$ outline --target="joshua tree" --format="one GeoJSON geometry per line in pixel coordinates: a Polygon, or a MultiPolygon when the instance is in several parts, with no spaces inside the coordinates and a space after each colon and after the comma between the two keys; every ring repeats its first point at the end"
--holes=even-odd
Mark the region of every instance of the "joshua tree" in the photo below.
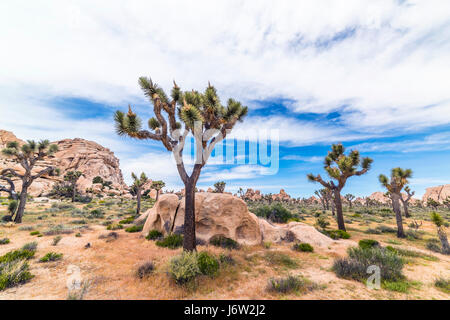
{"type": "Polygon", "coordinates": [[[450,210],[450,196],[447,196],[447,198],[443,200],[443,204],[450,210]]]}
{"type": "Polygon", "coordinates": [[[321,191],[325,189],[320,189],[321,190],[316,190],[314,193],[319,199],[323,207],[323,210],[327,210],[326,203],[325,204],[325,199],[322,193],[323,192],[321,191]]]}
{"type": "Polygon", "coordinates": [[[20,174],[14,169],[8,168],[1,171],[0,176],[12,176],[18,178],[22,181],[22,186],[19,198],[19,203],[14,221],[17,223],[21,223],[27,199],[28,189],[35,180],[45,175],[59,174],[59,170],[52,166],[48,166],[33,175],[32,171],[37,162],[51,155],[57,151],[57,145],[51,143],[47,140],[43,140],[37,143],[33,140],[29,140],[21,146],[16,142],[9,142],[6,148],[2,150],[3,155],[14,157],[24,169],[24,173],[20,174]]]}
{"type": "Polygon", "coordinates": [[[407,218],[411,216],[409,213],[408,206],[409,206],[409,202],[414,194],[415,194],[415,191],[411,191],[410,187],[408,186],[407,185],[404,189],[407,195],[405,199],[403,196],[403,194],[400,198],[401,202],[402,202],[405,216],[407,218]]]}
{"type": "Polygon", "coordinates": [[[359,176],[366,173],[370,168],[373,160],[367,157],[366,157],[361,160],[359,151],[355,150],[351,151],[347,157],[344,153],[345,149],[342,144],[332,144],[332,151],[325,157],[324,168],[331,179],[336,180],[336,183],[331,180],[327,182],[323,180],[320,174],[316,176],[309,174],[307,176],[310,181],[321,183],[325,188],[329,189],[333,192],[335,207],[337,214],[338,229],[345,231],[345,226],[342,208],[341,194],[340,194],[348,178],[352,176],[359,176]],[[357,171],[357,167],[361,164],[361,169],[357,171]]]}
{"type": "Polygon", "coordinates": [[[239,187],[238,193],[241,199],[242,197],[243,199],[245,192],[244,194],[244,189],[243,191],[242,187],[239,187]]]}
{"type": "Polygon", "coordinates": [[[379,176],[379,180],[382,185],[388,190],[392,204],[393,210],[396,216],[397,226],[397,237],[404,238],[405,234],[403,229],[403,225],[401,212],[400,207],[400,200],[402,196],[401,194],[402,190],[407,183],[408,185],[408,178],[411,178],[412,174],[412,169],[403,169],[398,167],[391,170],[391,175],[390,179],[381,173],[379,176]]]}
{"type": "Polygon", "coordinates": [[[75,202],[76,194],[76,185],[78,180],[82,175],[83,177],[83,173],[79,171],[68,171],[64,176],[64,180],[70,183],[72,191],[72,202],[75,202]]]}
{"type": "Polygon", "coordinates": [[[157,192],[156,197],[156,201],[158,201],[160,190],[165,187],[165,183],[161,180],[157,180],[159,181],[153,181],[151,187],[151,188],[156,190],[157,192]]]}
{"type": "Polygon", "coordinates": [[[349,204],[350,210],[352,209],[352,202],[355,198],[355,196],[351,194],[347,194],[344,196],[346,200],[347,200],[349,204]]]}
{"type": "Polygon", "coordinates": [[[427,205],[428,207],[432,207],[435,211],[440,205],[440,203],[431,198],[428,198],[427,201],[427,205]]]}
{"type": "Polygon", "coordinates": [[[168,151],[173,153],[179,174],[185,186],[185,212],[183,250],[192,251],[196,249],[195,224],[195,189],[202,170],[217,143],[223,140],[237,122],[242,120],[249,110],[234,99],[228,99],[226,107],[221,104],[215,88],[209,84],[203,94],[195,90],[183,92],[174,81],[170,99],[160,87],[149,78],[141,77],[139,83],[144,93],[152,103],[155,117],[149,119],[148,123],[150,131],[141,129],[141,121],[130,108],[127,114],[117,111],[115,115],[116,130],[119,135],[126,135],[138,139],[148,139],[160,141],[168,151]],[[195,165],[190,176],[186,171],[183,159],[183,150],[186,139],[189,133],[193,134],[197,148],[195,165]],[[177,115],[183,124],[177,121],[177,115]]]}
{"type": "Polygon", "coordinates": [[[437,230],[438,236],[441,242],[442,248],[442,253],[446,254],[450,254],[450,248],[445,230],[444,229],[444,221],[442,217],[437,213],[432,211],[431,215],[431,219],[433,223],[437,226],[437,230]]]}
{"type": "Polygon", "coordinates": [[[9,187],[8,187],[4,185],[0,184],[0,192],[3,192],[1,191],[8,193],[9,195],[12,200],[18,200],[18,196],[15,190],[15,185],[12,179],[11,178],[12,175],[11,174],[8,174],[4,175],[0,175],[0,180],[2,180],[6,181],[9,185],[9,187]]]}
{"type": "Polygon", "coordinates": [[[137,202],[136,215],[140,215],[141,204],[141,200],[142,188],[144,185],[148,180],[147,176],[142,172],[139,178],[133,173],[131,175],[133,179],[133,187],[135,194],[136,192],[137,202]]]}
{"type": "Polygon", "coordinates": [[[226,183],[223,181],[219,181],[214,184],[215,189],[214,192],[218,193],[222,193],[224,192],[226,183]]]}

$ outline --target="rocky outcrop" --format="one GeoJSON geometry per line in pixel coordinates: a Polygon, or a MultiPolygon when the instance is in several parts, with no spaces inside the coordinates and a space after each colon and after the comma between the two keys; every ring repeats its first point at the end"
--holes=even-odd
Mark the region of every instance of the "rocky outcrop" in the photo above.
{"type": "Polygon", "coordinates": [[[257,201],[262,199],[262,195],[260,191],[261,190],[253,190],[252,188],[248,188],[243,196],[243,200],[244,199],[248,201],[257,201]]]}
{"type": "Polygon", "coordinates": [[[448,197],[450,197],[450,184],[445,184],[447,185],[443,185],[434,187],[427,188],[422,198],[422,200],[426,205],[426,203],[429,197],[430,198],[436,201],[441,203],[448,197]]]}
{"type": "MultiPolygon", "coordinates": [[[[84,193],[88,188],[99,187],[92,184],[92,179],[97,176],[101,176],[104,180],[112,182],[111,186],[100,189],[105,195],[112,194],[119,195],[124,193],[127,188],[122,175],[119,165],[119,161],[112,151],[94,142],[78,138],[73,139],[66,139],[54,142],[58,147],[58,152],[44,161],[38,162],[34,170],[37,171],[48,165],[51,165],[59,168],[61,172],[60,177],[43,177],[36,180],[30,188],[29,193],[33,196],[39,196],[47,194],[51,189],[54,183],[63,179],[64,174],[68,171],[80,171],[84,174],[77,182],[78,189],[84,193]]],[[[0,129],[0,147],[4,147],[8,141],[16,141],[20,143],[25,143],[10,132],[0,129]]],[[[0,155],[0,169],[11,167],[16,169],[22,171],[21,166],[7,157],[0,155]]],[[[20,181],[17,180],[16,189],[20,190],[20,181]]]]}
{"type": "Polygon", "coordinates": [[[281,189],[279,194],[273,194],[272,196],[272,200],[275,201],[289,201],[291,199],[290,195],[287,194],[284,189],[281,189]]]}
{"type": "Polygon", "coordinates": [[[373,201],[376,201],[380,203],[385,204],[389,203],[390,199],[386,196],[384,192],[379,191],[371,194],[368,198],[373,201]]]}
{"type": "MultiPolygon", "coordinates": [[[[199,241],[208,243],[211,238],[215,236],[224,236],[233,239],[242,244],[252,245],[261,243],[261,233],[258,219],[253,213],[249,212],[244,201],[229,194],[217,193],[198,192],[196,195],[196,236],[199,241]]],[[[171,194],[165,194],[160,196],[159,200],[152,209],[147,212],[147,217],[143,230],[143,234],[147,235],[150,230],[155,229],[166,234],[172,232],[179,233],[183,232],[185,208],[184,198],[180,200],[177,195],[171,194]]]]}

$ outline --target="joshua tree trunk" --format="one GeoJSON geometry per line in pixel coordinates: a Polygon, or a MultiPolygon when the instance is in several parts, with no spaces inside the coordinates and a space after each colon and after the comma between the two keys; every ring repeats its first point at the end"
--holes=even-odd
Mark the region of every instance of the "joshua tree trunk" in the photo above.
{"type": "Polygon", "coordinates": [[[156,199],[155,200],[155,204],[158,200],[159,196],[159,191],[157,188],[156,192],[157,191],[156,199]]]}
{"type": "Polygon", "coordinates": [[[72,183],[72,202],[75,202],[76,194],[76,184],[74,183],[72,183]]]}
{"type": "Polygon", "coordinates": [[[437,234],[438,232],[438,236],[441,242],[442,248],[442,252],[445,254],[450,254],[450,247],[448,241],[447,236],[443,228],[444,227],[438,227],[437,234]]]}
{"type": "Polygon", "coordinates": [[[136,194],[137,198],[137,202],[136,215],[139,215],[140,214],[141,206],[141,190],[142,189],[138,188],[136,194]]]}
{"type": "Polygon", "coordinates": [[[196,250],[195,227],[195,184],[191,183],[185,184],[185,206],[184,229],[184,240],[183,246],[184,250],[191,251],[196,250]]]}
{"type": "Polygon", "coordinates": [[[401,195],[394,193],[392,193],[391,198],[392,202],[393,210],[396,216],[397,228],[397,237],[400,238],[406,238],[403,228],[402,216],[400,206],[400,199],[401,195]]]}
{"type": "Polygon", "coordinates": [[[403,200],[402,201],[404,212],[405,217],[408,218],[412,215],[409,214],[408,206],[408,202],[403,200]]]}
{"type": "Polygon", "coordinates": [[[335,204],[334,199],[331,199],[331,206],[332,216],[335,216],[335,204]]]}
{"type": "Polygon", "coordinates": [[[19,204],[14,221],[16,223],[21,223],[24,211],[26,205],[27,197],[27,192],[28,186],[24,181],[23,184],[19,199],[19,204]]]}
{"type": "Polygon", "coordinates": [[[337,219],[338,227],[339,230],[346,231],[343,214],[341,198],[339,189],[335,189],[334,192],[334,199],[336,210],[337,219]]]}

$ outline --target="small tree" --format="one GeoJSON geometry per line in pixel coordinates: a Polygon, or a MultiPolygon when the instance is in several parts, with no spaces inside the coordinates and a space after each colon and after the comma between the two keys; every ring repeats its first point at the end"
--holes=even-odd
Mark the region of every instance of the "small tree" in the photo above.
{"type": "Polygon", "coordinates": [[[76,185],[78,180],[82,175],[83,177],[83,173],[79,171],[68,171],[64,176],[64,180],[70,183],[72,191],[72,202],[75,202],[76,194],[76,185]]]}
{"type": "Polygon", "coordinates": [[[431,198],[428,198],[427,201],[427,205],[428,207],[432,207],[434,210],[438,210],[437,209],[440,205],[440,203],[431,198]]]}
{"type": "Polygon", "coordinates": [[[324,168],[331,179],[336,180],[336,183],[331,180],[327,182],[323,180],[320,174],[316,176],[309,174],[307,176],[310,181],[322,183],[321,184],[326,188],[333,192],[335,206],[337,217],[338,228],[346,232],[342,208],[341,191],[350,176],[359,176],[366,173],[370,168],[373,160],[367,157],[361,159],[360,156],[359,151],[355,150],[351,151],[347,157],[344,153],[345,149],[342,144],[333,144],[332,149],[325,158],[324,164],[324,168]],[[361,169],[357,171],[358,165],[361,165],[361,169]]]}
{"type": "Polygon", "coordinates": [[[403,228],[403,224],[401,212],[400,207],[400,200],[402,196],[401,194],[402,190],[407,183],[408,185],[408,180],[412,175],[412,169],[403,169],[398,167],[391,170],[391,175],[390,179],[381,173],[379,176],[379,180],[382,185],[388,190],[392,204],[393,210],[396,216],[397,226],[397,237],[404,238],[405,234],[403,228]]]}
{"type": "Polygon", "coordinates": [[[444,229],[444,221],[442,217],[437,213],[436,212],[432,212],[431,214],[431,218],[432,222],[436,225],[437,229],[438,236],[441,242],[442,248],[442,252],[445,254],[450,254],[450,248],[445,230],[444,229]]]}
{"type": "Polygon", "coordinates": [[[102,184],[103,186],[104,181],[102,177],[98,176],[97,176],[93,178],[92,181],[93,184],[102,184]]]}
{"type": "Polygon", "coordinates": [[[133,179],[133,184],[132,188],[133,188],[135,193],[136,193],[137,202],[136,215],[140,214],[141,207],[141,203],[142,189],[144,185],[148,180],[148,179],[144,172],[142,172],[139,178],[133,173],[131,175],[133,179]]]}
{"type": "Polygon", "coordinates": [[[415,191],[411,191],[410,187],[408,186],[407,185],[404,189],[407,195],[405,199],[403,196],[403,194],[400,198],[401,201],[403,205],[404,213],[405,217],[408,218],[412,215],[409,214],[408,205],[409,207],[409,202],[414,194],[415,194],[415,191]]]}
{"type": "Polygon", "coordinates": [[[156,190],[157,191],[156,200],[157,201],[158,201],[160,190],[165,187],[165,183],[161,180],[157,181],[153,181],[151,187],[152,188],[156,190]]]}
{"type": "Polygon", "coordinates": [[[325,190],[323,189],[319,189],[321,190],[316,190],[314,193],[319,199],[323,207],[323,210],[326,210],[327,209],[325,201],[325,198],[323,194],[322,195],[322,190],[325,190]]]}
{"type": "Polygon", "coordinates": [[[4,169],[0,172],[0,176],[7,176],[9,175],[18,178],[22,181],[22,186],[19,198],[19,203],[14,221],[17,223],[21,223],[27,199],[28,189],[35,180],[43,176],[56,174],[60,173],[55,167],[51,166],[46,167],[35,174],[31,173],[38,160],[42,160],[56,152],[58,150],[57,145],[51,143],[47,140],[43,140],[37,143],[33,140],[29,140],[21,146],[16,142],[9,142],[6,148],[1,151],[4,155],[12,157],[21,165],[24,170],[24,174],[20,174],[14,169],[10,168],[4,169]]]}
{"type": "Polygon", "coordinates": [[[346,194],[344,197],[347,201],[349,204],[350,211],[352,208],[352,202],[355,198],[355,196],[351,194],[346,194]]]}
{"type": "Polygon", "coordinates": [[[215,189],[214,192],[217,193],[222,193],[224,192],[226,183],[223,181],[219,181],[214,184],[215,189]]]}
{"type": "Polygon", "coordinates": [[[447,196],[447,198],[443,200],[443,204],[450,210],[450,196],[447,196]]]}
{"type": "Polygon", "coordinates": [[[152,103],[155,117],[149,119],[148,124],[151,131],[142,130],[141,121],[132,111],[130,106],[127,114],[117,111],[115,115],[116,131],[119,135],[125,135],[138,139],[147,139],[160,141],[168,151],[173,153],[176,163],[178,172],[185,186],[185,209],[183,250],[192,251],[196,249],[195,224],[195,189],[202,170],[217,143],[223,140],[237,122],[242,120],[249,110],[234,99],[228,99],[226,107],[221,104],[215,88],[209,84],[203,94],[195,90],[182,92],[175,82],[171,94],[171,100],[160,87],[149,78],[141,77],[139,83],[144,93],[152,103]],[[183,159],[183,151],[186,139],[189,133],[193,134],[197,148],[195,165],[190,176],[186,171],[183,159]],[[181,123],[177,122],[177,115],[181,123]]]}

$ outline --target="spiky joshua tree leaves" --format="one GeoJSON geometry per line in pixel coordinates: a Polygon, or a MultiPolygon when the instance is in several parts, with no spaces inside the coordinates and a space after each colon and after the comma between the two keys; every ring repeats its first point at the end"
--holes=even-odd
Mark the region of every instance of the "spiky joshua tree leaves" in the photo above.
{"type": "Polygon", "coordinates": [[[79,171],[68,171],[64,176],[64,180],[70,183],[72,190],[72,202],[75,202],[76,194],[76,185],[78,180],[82,175],[83,177],[83,173],[79,171]]]}
{"type": "Polygon", "coordinates": [[[133,187],[136,193],[137,200],[136,215],[140,214],[141,205],[141,201],[142,189],[145,184],[148,180],[148,179],[144,172],[142,172],[139,178],[135,173],[131,174],[133,181],[133,187]]]}
{"type": "Polygon", "coordinates": [[[139,83],[144,93],[150,100],[153,105],[154,116],[148,120],[149,131],[142,129],[142,122],[129,106],[128,114],[117,110],[115,114],[116,131],[120,135],[125,135],[138,139],[148,139],[160,141],[168,151],[173,153],[176,163],[178,172],[185,186],[185,210],[184,233],[184,250],[192,251],[196,249],[195,228],[195,188],[201,172],[216,144],[224,139],[238,121],[242,121],[249,110],[239,102],[230,98],[225,107],[221,104],[215,88],[209,84],[203,93],[194,90],[190,91],[182,91],[175,82],[169,98],[163,90],[149,78],[141,77],[139,83]],[[193,133],[197,149],[195,164],[190,176],[186,171],[183,159],[183,150],[188,133],[193,133]]]}
{"type": "Polygon", "coordinates": [[[46,158],[54,153],[58,150],[57,145],[51,143],[47,140],[36,142],[32,140],[29,140],[21,146],[16,142],[9,142],[6,147],[2,152],[6,156],[14,158],[23,168],[24,172],[20,173],[16,170],[11,168],[3,169],[0,173],[0,179],[4,179],[3,177],[17,178],[22,181],[22,185],[19,200],[19,204],[15,213],[14,222],[21,223],[27,199],[28,189],[34,180],[43,176],[59,174],[59,170],[52,166],[48,166],[38,172],[33,174],[32,171],[37,162],[46,158]]]}
{"type": "Polygon", "coordinates": [[[335,205],[338,227],[341,230],[346,231],[345,226],[342,207],[341,192],[346,183],[348,178],[352,176],[359,176],[365,174],[370,168],[373,161],[371,158],[366,157],[361,159],[360,156],[359,151],[353,149],[348,155],[344,155],[345,149],[342,144],[333,144],[332,149],[325,158],[324,163],[324,168],[328,175],[333,180],[326,181],[319,175],[308,174],[307,176],[310,181],[314,182],[318,182],[333,192],[333,198],[335,205]],[[358,170],[359,165],[361,168],[358,170]]]}
{"type": "Polygon", "coordinates": [[[400,207],[400,202],[402,197],[401,193],[404,187],[409,183],[408,179],[412,177],[412,169],[403,169],[398,167],[391,170],[391,175],[390,179],[381,173],[379,176],[379,180],[382,185],[388,190],[392,203],[393,210],[396,216],[397,228],[397,237],[404,238],[405,234],[403,228],[403,224],[401,212],[400,207]]]}

